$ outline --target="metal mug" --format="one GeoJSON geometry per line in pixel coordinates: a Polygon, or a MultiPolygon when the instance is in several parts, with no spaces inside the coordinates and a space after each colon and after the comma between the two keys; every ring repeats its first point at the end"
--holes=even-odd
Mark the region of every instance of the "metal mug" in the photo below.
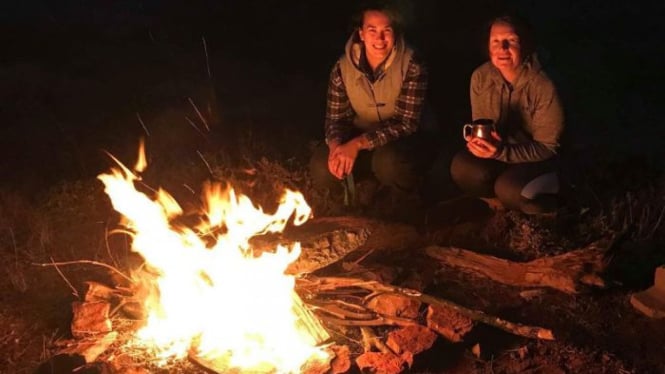
{"type": "Polygon", "coordinates": [[[491,134],[492,131],[495,131],[494,121],[487,119],[480,119],[476,120],[469,124],[465,124],[463,127],[463,138],[466,140],[470,138],[480,138],[485,139],[490,141],[494,139],[491,134]]]}

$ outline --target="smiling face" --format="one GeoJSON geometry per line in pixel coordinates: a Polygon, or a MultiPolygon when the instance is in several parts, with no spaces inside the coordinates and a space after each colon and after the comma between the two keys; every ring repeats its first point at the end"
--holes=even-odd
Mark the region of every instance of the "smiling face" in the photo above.
{"type": "Polygon", "coordinates": [[[499,22],[492,25],[490,30],[489,41],[489,54],[492,64],[501,71],[505,78],[509,80],[517,73],[522,61],[522,50],[519,36],[512,25],[499,22]]]}
{"type": "Polygon", "coordinates": [[[392,25],[391,19],[386,13],[376,10],[369,10],[364,13],[363,18],[363,23],[359,31],[359,36],[365,47],[366,54],[369,62],[374,68],[386,58],[392,50],[395,44],[395,32],[392,25]]]}

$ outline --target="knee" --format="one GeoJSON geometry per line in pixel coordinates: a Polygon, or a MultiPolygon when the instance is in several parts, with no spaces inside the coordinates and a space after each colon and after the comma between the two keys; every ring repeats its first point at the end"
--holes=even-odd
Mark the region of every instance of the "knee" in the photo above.
{"type": "Polygon", "coordinates": [[[494,192],[497,197],[506,208],[519,210],[525,198],[521,196],[522,185],[515,178],[511,178],[509,175],[503,174],[497,178],[494,184],[494,192]]]}
{"type": "Polygon", "coordinates": [[[560,189],[560,179],[556,172],[551,172],[540,175],[528,182],[520,191],[521,199],[521,209],[524,213],[531,214],[539,214],[553,212],[558,208],[561,202],[560,189]]]}
{"type": "Polygon", "coordinates": [[[481,161],[466,151],[460,151],[452,159],[450,167],[450,175],[454,183],[461,189],[466,192],[481,196],[493,196],[493,187],[495,175],[490,168],[483,165],[481,161]]]}
{"type": "Polygon", "coordinates": [[[412,158],[400,151],[396,148],[389,145],[385,145],[374,150],[372,158],[372,170],[376,178],[383,184],[389,186],[396,187],[403,190],[409,190],[415,188],[417,183],[416,166],[412,158]]]}
{"type": "Polygon", "coordinates": [[[538,214],[550,212],[555,210],[559,204],[559,200],[557,195],[559,190],[559,182],[556,173],[546,173],[532,179],[526,183],[509,174],[502,175],[497,180],[495,184],[495,192],[497,196],[506,207],[510,209],[519,210],[527,214],[538,214]]]}

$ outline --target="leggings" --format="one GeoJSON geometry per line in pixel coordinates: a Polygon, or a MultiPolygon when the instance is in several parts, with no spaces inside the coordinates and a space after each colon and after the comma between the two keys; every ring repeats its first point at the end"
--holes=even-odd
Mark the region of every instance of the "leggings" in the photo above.
{"type": "Polygon", "coordinates": [[[557,159],[553,158],[547,160],[536,162],[509,164],[492,159],[485,159],[474,156],[468,150],[463,149],[454,156],[451,165],[451,176],[456,185],[466,194],[477,197],[497,197],[507,209],[519,210],[531,214],[545,213],[554,210],[558,204],[559,182],[557,159]]]}

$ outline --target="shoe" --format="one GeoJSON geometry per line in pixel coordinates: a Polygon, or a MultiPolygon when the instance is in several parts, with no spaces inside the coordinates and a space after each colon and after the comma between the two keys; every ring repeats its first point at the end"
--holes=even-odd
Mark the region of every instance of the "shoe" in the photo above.
{"type": "Polygon", "coordinates": [[[530,215],[556,215],[559,206],[559,202],[557,196],[548,194],[549,195],[540,195],[535,199],[524,199],[520,205],[520,210],[524,213],[530,215]]]}

